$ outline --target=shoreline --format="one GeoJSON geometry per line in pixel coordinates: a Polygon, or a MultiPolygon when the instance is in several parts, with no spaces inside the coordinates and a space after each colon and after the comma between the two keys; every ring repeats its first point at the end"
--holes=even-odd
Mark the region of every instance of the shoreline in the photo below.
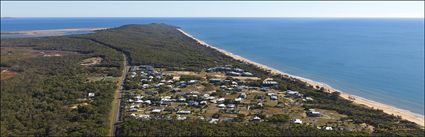
{"type": "Polygon", "coordinates": [[[212,46],[203,41],[198,39],[186,32],[181,29],[177,28],[178,31],[190,38],[196,41],[200,44],[206,47],[214,49],[236,60],[249,64],[251,64],[265,71],[269,72],[274,75],[280,75],[284,77],[290,78],[294,78],[304,82],[312,86],[317,89],[324,88],[328,93],[337,92],[341,92],[340,96],[345,99],[353,101],[353,103],[366,106],[371,108],[383,110],[386,113],[400,116],[404,119],[415,123],[423,127],[425,126],[424,119],[424,115],[414,113],[408,110],[401,109],[393,106],[381,103],[361,97],[349,94],[336,89],[324,83],[315,81],[310,79],[285,73],[270,67],[250,60],[222,49],[212,46]]]}
{"type": "Polygon", "coordinates": [[[11,35],[25,37],[30,37],[49,36],[58,36],[67,35],[67,33],[75,32],[90,31],[94,31],[108,29],[106,28],[72,28],[68,29],[54,29],[38,30],[20,31],[7,31],[1,32],[1,35],[9,36],[11,35]]]}

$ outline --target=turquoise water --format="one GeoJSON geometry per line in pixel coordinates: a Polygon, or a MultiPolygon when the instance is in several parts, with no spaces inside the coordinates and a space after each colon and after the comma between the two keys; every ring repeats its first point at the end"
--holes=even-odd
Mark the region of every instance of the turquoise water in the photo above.
{"type": "Polygon", "coordinates": [[[357,18],[353,19],[321,18],[67,18],[12,18],[1,20],[1,31],[7,31],[95,27],[112,27],[127,24],[134,24],[158,22],[176,25],[200,39],[212,45],[242,56],[254,61],[267,65],[287,73],[304,77],[317,81],[323,82],[348,93],[391,105],[417,113],[424,114],[424,19],[367,19],[357,18]]]}

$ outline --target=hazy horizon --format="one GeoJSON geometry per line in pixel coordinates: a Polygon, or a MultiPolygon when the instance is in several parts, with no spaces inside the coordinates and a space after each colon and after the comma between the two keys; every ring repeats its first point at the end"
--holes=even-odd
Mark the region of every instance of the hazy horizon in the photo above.
{"type": "Polygon", "coordinates": [[[329,1],[315,1],[311,2],[303,1],[298,2],[292,1],[268,1],[264,2],[256,1],[197,1],[185,1],[181,2],[173,1],[124,1],[120,2],[106,1],[101,2],[97,1],[62,1],[58,2],[50,1],[27,2],[17,1],[2,1],[1,8],[1,16],[4,17],[279,17],[312,18],[424,18],[424,1],[329,1]]]}

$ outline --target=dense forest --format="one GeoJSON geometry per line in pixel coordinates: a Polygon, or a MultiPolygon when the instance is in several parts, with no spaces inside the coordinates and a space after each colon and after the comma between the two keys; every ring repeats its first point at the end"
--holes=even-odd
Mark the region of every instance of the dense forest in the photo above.
{"type": "Polygon", "coordinates": [[[89,136],[106,134],[107,115],[110,110],[110,104],[115,83],[108,81],[89,82],[86,77],[94,73],[116,76],[120,75],[122,57],[120,52],[126,54],[133,65],[148,64],[158,67],[162,67],[172,70],[204,70],[209,67],[224,65],[232,65],[249,71],[262,78],[272,77],[280,83],[279,90],[285,90],[289,89],[299,91],[304,94],[316,98],[312,102],[304,104],[304,108],[321,108],[335,111],[346,115],[356,123],[365,123],[376,127],[373,133],[341,131],[331,131],[319,130],[314,127],[291,125],[284,121],[272,123],[268,122],[247,124],[231,123],[210,124],[198,121],[142,121],[127,117],[121,124],[118,132],[120,136],[253,136],[288,136],[292,135],[303,136],[366,136],[370,135],[385,136],[424,136],[424,130],[414,123],[404,120],[399,117],[387,114],[380,110],[376,110],[353,104],[352,102],[339,97],[337,93],[332,94],[315,89],[298,80],[279,76],[275,76],[251,65],[234,60],[215,50],[200,45],[195,41],[176,30],[177,27],[163,24],[150,24],[146,25],[127,25],[87,34],[57,37],[2,39],[1,46],[10,46],[31,47],[37,50],[58,50],[78,52],[78,55],[46,58],[35,58],[5,62],[1,62],[1,66],[10,68],[19,74],[14,77],[1,82],[1,135],[84,135],[89,136]],[[97,96],[90,105],[80,106],[76,109],[70,109],[65,106],[77,103],[79,99],[86,97],[88,92],[95,92],[97,96]],[[79,61],[89,57],[101,57],[105,60],[99,64],[89,67],[79,65],[79,61]]]}
{"type": "MultiPolygon", "coordinates": [[[[40,56],[1,62],[1,66],[17,73],[14,77],[1,81],[1,136],[63,136],[67,135],[74,136],[95,136],[106,135],[108,131],[107,125],[112,95],[116,85],[114,81],[103,80],[97,81],[88,81],[87,78],[93,75],[120,75],[120,71],[122,59],[121,53],[86,40],[63,37],[48,37],[46,38],[4,39],[1,40],[1,47],[12,46],[15,48],[30,47],[37,50],[50,51],[48,50],[69,51],[73,51],[79,53],[71,55],[54,57],[46,57],[40,56]],[[79,65],[81,60],[95,56],[99,56],[105,59],[99,65],[87,67],[79,65]],[[96,96],[90,99],[87,98],[88,93],[95,93],[96,96]]],[[[7,56],[2,54],[2,57],[7,56]]]]}

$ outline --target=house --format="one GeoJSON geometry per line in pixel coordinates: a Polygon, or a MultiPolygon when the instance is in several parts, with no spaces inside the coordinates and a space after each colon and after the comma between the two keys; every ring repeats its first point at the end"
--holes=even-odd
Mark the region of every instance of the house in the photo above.
{"type": "Polygon", "coordinates": [[[241,102],[242,100],[242,98],[238,97],[239,98],[235,98],[234,101],[237,102],[241,102]]]}
{"type": "Polygon", "coordinates": [[[212,99],[211,101],[210,99],[210,102],[215,104],[216,102],[217,104],[217,100],[216,99],[212,99]]]}
{"type": "Polygon", "coordinates": [[[221,80],[216,78],[211,78],[210,80],[209,78],[209,83],[217,83],[221,82],[221,80]]]}
{"type": "Polygon", "coordinates": [[[247,94],[245,93],[241,93],[239,97],[242,98],[246,98],[247,96],[247,94]]]}
{"type": "Polygon", "coordinates": [[[221,108],[225,108],[227,106],[224,104],[219,104],[218,107],[221,108]]]}
{"type": "Polygon", "coordinates": [[[134,97],[136,100],[139,100],[144,98],[144,96],[138,95],[134,97]]]}
{"type": "Polygon", "coordinates": [[[220,98],[216,101],[219,103],[223,103],[225,100],[225,98],[220,98]]]}
{"type": "Polygon", "coordinates": [[[154,109],[150,112],[153,113],[160,113],[162,111],[159,109],[154,109]]]}
{"type": "Polygon", "coordinates": [[[141,87],[141,88],[146,89],[150,87],[150,85],[148,84],[143,84],[141,87]]]}
{"type": "Polygon", "coordinates": [[[237,72],[241,72],[239,73],[244,72],[244,70],[239,68],[233,68],[233,71],[237,72]]]}
{"type": "Polygon", "coordinates": [[[138,118],[145,119],[150,119],[150,115],[142,114],[138,116],[140,117],[138,118]]]}
{"type": "Polygon", "coordinates": [[[249,72],[244,72],[243,71],[242,76],[253,76],[253,74],[249,72]]]}
{"type": "Polygon", "coordinates": [[[278,82],[271,80],[265,80],[262,82],[262,86],[267,87],[275,86],[278,85],[278,82]]]}
{"type": "Polygon", "coordinates": [[[199,106],[199,102],[195,101],[189,101],[188,104],[190,106],[199,106]]]}
{"type": "Polygon", "coordinates": [[[263,107],[263,103],[260,102],[258,103],[257,104],[258,107],[263,107]]]}
{"type": "Polygon", "coordinates": [[[262,95],[258,95],[257,94],[256,99],[263,100],[264,98],[264,96],[262,95]]]}
{"type": "Polygon", "coordinates": [[[207,100],[214,100],[216,98],[214,96],[210,96],[205,99],[207,100]]]}
{"type": "Polygon", "coordinates": [[[231,76],[241,76],[242,74],[237,72],[231,71],[230,72],[226,72],[226,75],[231,76]]]}
{"type": "Polygon", "coordinates": [[[324,127],[325,130],[333,130],[333,128],[329,126],[324,127]]]}
{"type": "Polygon", "coordinates": [[[314,99],[310,97],[309,97],[304,98],[308,101],[313,101],[314,99]]]}
{"type": "Polygon", "coordinates": [[[270,92],[269,93],[268,91],[267,96],[271,96],[276,95],[274,93],[270,92]]]}
{"type": "Polygon", "coordinates": [[[254,116],[252,119],[252,121],[261,121],[261,118],[257,116],[254,116]]]}
{"type": "Polygon", "coordinates": [[[129,108],[128,112],[137,112],[137,109],[135,108],[129,108]]]}
{"type": "Polygon", "coordinates": [[[171,84],[175,81],[171,80],[169,80],[164,83],[171,84]]]}
{"type": "Polygon", "coordinates": [[[211,124],[217,124],[219,120],[220,119],[213,118],[208,122],[211,124]]]}
{"type": "Polygon", "coordinates": [[[89,94],[88,92],[88,97],[94,97],[95,95],[95,93],[90,92],[89,94]]]}
{"type": "Polygon", "coordinates": [[[233,108],[229,108],[225,110],[225,113],[232,114],[239,114],[239,110],[233,108]]]}
{"type": "Polygon", "coordinates": [[[296,119],[292,122],[295,124],[302,124],[302,121],[300,119],[296,119]]]}
{"type": "Polygon", "coordinates": [[[200,104],[203,105],[207,105],[208,104],[207,101],[201,101],[200,104]]]}
{"type": "Polygon", "coordinates": [[[198,80],[190,80],[187,82],[189,85],[194,84],[198,82],[198,80]]]}
{"type": "Polygon", "coordinates": [[[287,96],[296,97],[300,97],[304,96],[297,91],[288,90],[285,92],[287,96]]]}
{"type": "Polygon", "coordinates": [[[151,104],[152,104],[151,100],[147,100],[145,101],[143,102],[150,105],[151,104]]]}
{"type": "Polygon", "coordinates": [[[191,111],[187,111],[181,110],[176,112],[178,114],[191,114],[191,111]]]}
{"type": "Polygon", "coordinates": [[[319,112],[315,111],[315,109],[310,109],[306,112],[309,117],[318,117],[322,114],[319,112]]]}
{"type": "Polygon", "coordinates": [[[230,108],[235,108],[235,104],[228,104],[227,107],[230,108]]]}
{"type": "Polygon", "coordinates": [[[269,99],[274,100],[278,100],[278,97],[275,95],[269,97],[271,98],[269,99]]]}

